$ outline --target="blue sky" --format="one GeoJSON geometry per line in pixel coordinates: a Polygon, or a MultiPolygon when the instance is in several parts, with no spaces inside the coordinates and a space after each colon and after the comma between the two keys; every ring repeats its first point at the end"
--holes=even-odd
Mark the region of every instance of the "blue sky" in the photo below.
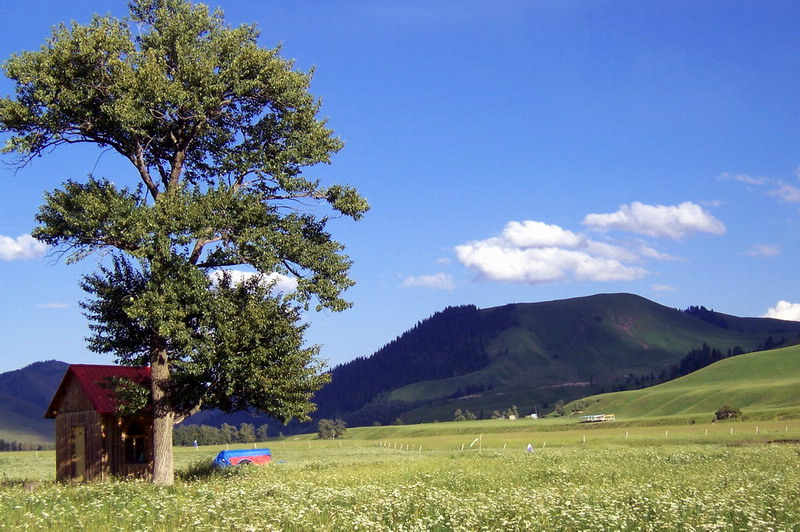
{"type": "MultiPolygon", "coordinates": [[[[450,305],[496,306],[514,302],[536,302],[609,292],[631,292],[677,309],[699,304],[729,314],[800,319],[800,143],[800,3],[787,1],[438,1],[308,1],[220,0],[229,23],[257,22],[263,46],[283,45],[283,56],[295,59],[298,69],[316,68],[312,92],[323,99],[323,115],[346,144],[330,166],[309,171],[324,182],[354,184],[374,207],[362,221],[337,220],[331,228],[354,262],[351,274],[358,284],[347,293],[355,307],[343,313],[310,314],[309,341],[323,345],[322,356],[332,365],[370,354],[424,318],[450,305]]],[[[0,169],[0,371],[12,370],[37,360],[53,358],[75,363],[113,363],[112,357],[90,353],[85,347],[87,324],[78,307],[80,275],[95,270],[99,257],[70,266],[28,239],[43,192],[88,173],[134,183],[137,176],[115,156],[87,147],[66,146],[20,170],[0,169]]],[[[41,45],[59,21],[88,21],[93,12],[126,14],[126,2],[85,0],[66,2],[30,0],[5,8],[0,24],[0,57],[41,45]]],[[[10,94],[14,87],[3,78],[0,93],[10,94]]]]}

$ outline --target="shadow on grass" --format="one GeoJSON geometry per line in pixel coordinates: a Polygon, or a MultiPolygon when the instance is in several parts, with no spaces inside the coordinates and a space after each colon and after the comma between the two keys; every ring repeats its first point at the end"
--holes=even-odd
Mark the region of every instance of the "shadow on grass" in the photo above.
{"type": "Polygon", "coordinates": [[[226,478],[246,474],[246,471],[252,470],[252,466],[221,467],[214,465],[213,459],[209,458],[204,458],[196,461],[183,468],[176,470],[176,479],[185,482],[191,482],[211,479],[212,478],[226,478]]]}
{"type": "Polygon", "coordinates": [[[196,461],[181,469],[176,471],[176,478],[182,481],[188,482],[206,479],[223,474],[222,473],[221,469],[214,465],[213,459],[209,458],[205,458],[196,461]]]}
{"type": "Polygon", "coordinates": [[[36,481],[25,479],[8,479],[4,472],[1,479],[0,477],[0,487],[5,488],[20,488],[28,491],[32,491],[44,485],[51,485],[55,481],[36,481]]]}

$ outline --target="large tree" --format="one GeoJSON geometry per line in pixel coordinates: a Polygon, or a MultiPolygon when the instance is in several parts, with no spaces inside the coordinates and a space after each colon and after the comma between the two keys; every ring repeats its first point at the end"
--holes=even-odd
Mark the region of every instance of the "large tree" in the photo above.
{"type": "Polygon", "coordinates": [[[95,351],[114,354],[121,364],[151,365],[155,453],[154,482],[172,484],[172,425],[202,408],[253,409],[283,420],[308,418],[314,392],[326,381],[315,347],[306,347],[300,313],[311,306],[339,311],[350,305],[341,295],[352,283],[348,275],[350,261],[325,227],[332,216],[359,219],[369,206],[353,188],[340,185],[324,186],[307,174],[310,167],[328,161],[343,146],[318,116],[321,103],[308,92],[312,74],[299,71],[275,49],[260,48],[255,26],[229,27],[220,12],[182,0],[133,0],[128,17],[94,16],[90,24],[59,25],[40,50],[13,55],[4,65],[5,74],[16,82],[16,96],[0,99],[0,127],[8,135],[4,150],[21,166],[63,144],[88,143],[115,151],[132,165],[127,187],[124,175],[69,180],[46,195],[33,236],[56,248],[70,263],[99,251],[105,258],[98,272],[84,278],[82,286],[90,295],[83,304],[93,332],[88,344],[95,351]],[[279,292],[274,285],[277,279],[292,279],[296,288],[279,292]]]}

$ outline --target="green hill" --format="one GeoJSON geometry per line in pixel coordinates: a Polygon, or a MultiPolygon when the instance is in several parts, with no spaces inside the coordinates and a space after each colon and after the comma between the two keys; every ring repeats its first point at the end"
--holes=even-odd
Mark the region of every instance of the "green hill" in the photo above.
{"type": "Polygon", "coordinates": [[[420,323],[371,356],[334,368],[331,383],[317,395],[320,417],[340,416],[353,425],[368,425],[375,421],[386,423],[400,416],[405,423],[452,419],[455,408],[467,409],[482,418],[517,404],[520,413],[551,410],[556,402],[667,380],[670,371],[689,351],[705,345],[724,354],[752,351],[778,344],[795,342],[800,332],[800,323],[760,318],[738,318],[694,307],[692,312],[672,309],[632,294],[602,294],[594,296],[531,304],[515,304],[486,309],[463,307],[447,309],[420,323]]]}
{"type": "MultiPolygon", "coordinates": [[[[800,415],[800,345],[768,351],[745,354],[724,360],[673,381],[640,390],[604,394],[587,398],[578,402],[588,405],[583,410],[583,414],[614,413],[618,419],[633,418],[700,415],[710,417],[720,407],[727,404],[748,412],[772,413],[776,415],[800,415]]],[[[577,406],[578,401],[566,406],[567,410],[577,406]]]]}

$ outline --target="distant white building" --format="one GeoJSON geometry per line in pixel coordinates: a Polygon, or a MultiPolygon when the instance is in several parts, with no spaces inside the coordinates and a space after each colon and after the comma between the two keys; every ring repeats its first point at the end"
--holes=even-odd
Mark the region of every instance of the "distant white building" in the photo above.
{"type": "Polygon", "coordinates": [[[589,415],[581,416],[580,421],[582,423],[598,422],[615,421],[615,414],[598,414],[596,415],[589,415]]]}

